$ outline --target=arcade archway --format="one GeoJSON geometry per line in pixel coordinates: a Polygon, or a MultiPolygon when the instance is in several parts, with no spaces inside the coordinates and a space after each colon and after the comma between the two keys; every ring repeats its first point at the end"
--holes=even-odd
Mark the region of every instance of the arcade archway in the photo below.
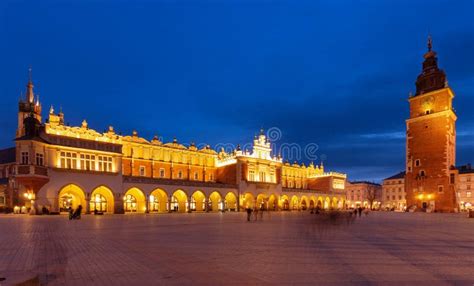
{"type": "Polygon", "coordinates": [[[208,207],[209,211],[222,211],[224,208],[224,203],[223,203],[221,195],[216,191],[215,191],[211,193],[208,200],[208,207]]]}
{"type": "Polygon", "coordinates": [[[167,212],[168,210],[168,196],[167,194],[164,190],[160,189],[154,189],[156,190],[152,191],[149,197],[149,204],[148,209],[150,213],[160,213],[167,212]]]}
{"type": "Polygon", "coordinates": [[[59,192],[59,212],[68,212],[69,208],[76,209],[80,205],[85,209],[86,205],[85,194],[83,190],[78,186],[74,184],[68,184],[62,188],[59,192]]]}
{"type": "Polygon", "coordinates": [[[92,193],[90,199],[90,212],[98,211],[99,212],[104,212],[113,213],[114,211],[114,199],[113,192],[108,188],[104,186],[98,186],[92,193]]]}
{"type": "Polygon", "coordinates": [[[173,194],[171,198],[170,206],[170,210],[173,212],[177,212],[182,213],[186,212],[188,209],[187,203],[188,205],[187,197],[186,193],[182,190],[176,190],[173,194]]]}
{"type": "Polygon", "coordinates": [[[191,200],[189,206],[189,210],[192,211],[205,211],[206,209],[205,195],[204,194],[202,191],[195,191],[191,197],[191,200]]]}
{"type": "Polygon", "coordinates": [[[129,189],[125,194],[123,198],[124,204],[124,211],[127,213],[145,213],[146,209],[146,199],[144,193],[139,189],[134,187],[134,188],[129,189]]]}
{"type": "Polygon", "coordinates": [[[237,196],[232,192],[230,192],[226,194],[225,199],[225,209],[229,211],[236,211],[237,209],[237,196]]]}

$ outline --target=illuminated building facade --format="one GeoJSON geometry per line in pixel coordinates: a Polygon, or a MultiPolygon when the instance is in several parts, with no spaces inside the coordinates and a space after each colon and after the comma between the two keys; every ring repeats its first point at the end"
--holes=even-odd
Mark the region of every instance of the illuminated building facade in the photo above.
{"type": "Polygon", "coordinates": [[[271,210],[303,210],[317,207],[326,208],[342,208],[345,204],[345,174],[325,171],[323,166],[284,163],[281,157],[272,155],[271,145],[263,132],[254,138],[252,151],[242,150],[238,147],[230,152],[216,151],[209,146],[198,148],[193,142],[189,147],[179,143],[176,139],[168,143],[161,142],[156,135],[152,140],[143,139],[135,130],[130,136],[118,135],[111,126],[107,132],[101,133],[90,128],[85,119],[80,126],[66,126],[63,112],[56,113],[52,106],[44,123],[41,116],[41,104],[33,91],[31,76],[27,86],[26,98],[19,102],[18,127],[13,160],[6,162],[4,175],[9,181],[8,187],[18,197],[5,202],[11,206],[25,204],[34,211],[48,210],[52,212],[62,212],[81,205],[86,212],[123,213],[152,213],[206,211],[238,211],[250,206],[271,210]]]}
{"type": "Polygon", "coordinates": [[[456,195],[457,199],[458,207],[460,211],[465,211],[474,209],[474,170],[471,164],[466,165],[457,167],[458,175],[456,178],[456,195]]]}
{"type": "Polygon", "coordinates": [[[382,189],[382,208],[390,210],[404,211],[406,208],[406,203],[405,180],[405,171],[396,174],[383,180],[382,189]]]}
{"type": "Polygon", "coordinates": [[[455,169],[456,123],[457,118],[452,105],[454,94],[448,85],[444,71],[438,68],[436,52],[432,50],[431,37],[428,41],[428,51],[424,56],[423,69],[416,82],[416,94],[409,97],[410,117],[406,121],[406,174],[405,178],[407,207],[430,211],[440,211],[449,212],[454,210],[456,206],[455,187],[455,179],[456,173],[455,169]]]}
{"type": "Polygon", "coordinates": [[[355,208],[362,207],[374,209],[379,209],[381,205],[382,186],[376,183],[364,181],[352,181],[346,183],[346,203],[348,208],[355,208]]]}

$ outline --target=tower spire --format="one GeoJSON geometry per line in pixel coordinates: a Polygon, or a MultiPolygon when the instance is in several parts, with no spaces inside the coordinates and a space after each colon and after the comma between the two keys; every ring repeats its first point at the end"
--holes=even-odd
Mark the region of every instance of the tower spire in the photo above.
{"type": "Polygon", "coordinates": [[[33,88],[34,86],[32,80],[32,67],[30,66],[28,70],[28,80],[27,89],[26,98],[29,103],[34,103],[34,95],[33,88]]]}
{"type": "Polygon", "coordinates": [[[428,35],[427,45],[428,49],[428,52],[431,52],[432,50],[432,39],[431,35],[432,34],[428,35]]]}

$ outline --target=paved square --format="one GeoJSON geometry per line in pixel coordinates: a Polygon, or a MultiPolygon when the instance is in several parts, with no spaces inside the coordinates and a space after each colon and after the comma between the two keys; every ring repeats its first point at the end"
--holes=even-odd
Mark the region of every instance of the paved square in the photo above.
{"type": "Polygon", "coordinates": [[[0,285],[9,285],[33,279],[47,285],[146,285],[169,284],[192,285],[254,284],[263,285],[286,284],[326,284],[451,285],[474,285],[474,220],[458,214],[390,213],[375,212],[357,219],[354,224],[328,225],[323,226],[315,221],[316,216],[305,212],[267,213],[261,221],[247,223],[244,213],[137,215],[84,216],[81,221],[70,221],[64,216],[38,216],[0,215],[0,276],[8,279],[0,285]]]}

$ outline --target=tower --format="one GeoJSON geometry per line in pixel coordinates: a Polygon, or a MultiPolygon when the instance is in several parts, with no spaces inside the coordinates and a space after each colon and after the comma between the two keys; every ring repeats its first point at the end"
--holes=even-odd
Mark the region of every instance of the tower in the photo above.
{"type": "Polygon", "coordinates": [[[409,97],[410,115],[406,122],[406,183],[407,207],[415,206],[419,209],[434,211],[453,211],[455,207],[455,193],[453,168],[455,164],[456,124],[457,117],[451,104],[455,94],[447,84],[445,72],[438,68],[436,52],[432,50],[432,39],[428,37],[428,50],[425,54],[421,72],[416,81],[416,94],[409,97]]]}
{"type": "Polygon", "coordinates": [[[32,116],[40,122],[41,122],[41,105],[39,101],[39,96],[35,96],[33,90],[34,86],[32,80],[32,71],[30,66],[29,71],[29,77],[28,82],[26,86],[27,90],[26,91],[26,98],[20,98],[19,102],[18,119],[18,126],[16,134],[17,138],[25,135],[24,120],[28,117],[32,116]]]}

